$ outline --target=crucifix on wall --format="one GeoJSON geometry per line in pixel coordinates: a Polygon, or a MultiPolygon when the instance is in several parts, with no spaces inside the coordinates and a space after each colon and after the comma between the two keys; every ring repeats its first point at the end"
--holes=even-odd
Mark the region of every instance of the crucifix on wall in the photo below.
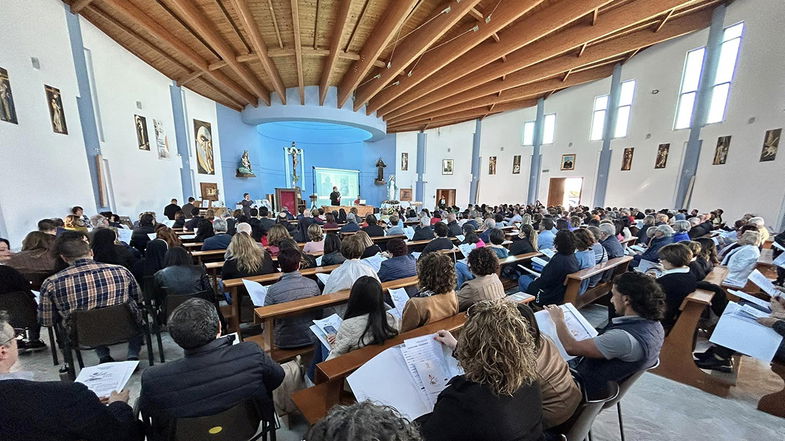
{"type": "Polygon", "coordinates": [[[290,147],[285,147],[284,149],[287,156],[291,158],[291,165],[287,159],[286,164],[286,170],[291,166],[291,174],[287,174],[287,179],[291,180],[290,188],[299,188],[299,181],[302,175],[298,175],[298,165],[302,167],[302,160],[303,150],[296,147],[296,143],[293,141],[290,147]]]}
{"type": "Polygon", "coordinates": [[[376,184],[381,185],[386,184],[383,173],[383,169],[387,166],[381,158],[377,161],[375,167],[377,167],[377,178],[375,181],[376,184]]]}

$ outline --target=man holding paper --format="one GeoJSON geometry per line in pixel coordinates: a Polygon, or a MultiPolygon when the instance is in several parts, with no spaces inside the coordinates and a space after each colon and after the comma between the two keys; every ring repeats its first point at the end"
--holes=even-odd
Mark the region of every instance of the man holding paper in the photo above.
{"type": "Polygon", "coordinates": [[[590,397],[604,392],[607,382],[624,380],[636,372],[651,367],[657,363],[665,334],[662,326],[659,321],[663,318],[665,310],[665,294],[657,283],[652,277],[635,272],[628,272],[616,277],[613,283],[611,301],[618,314],[598,337],[581,340],[576,340],[566,325],[563,311],[559,306],[549,305],[545,307],[556,326],[557,335],[568,355],[584,357],[577,364],[576,369],[583,379],[590,397]]]}

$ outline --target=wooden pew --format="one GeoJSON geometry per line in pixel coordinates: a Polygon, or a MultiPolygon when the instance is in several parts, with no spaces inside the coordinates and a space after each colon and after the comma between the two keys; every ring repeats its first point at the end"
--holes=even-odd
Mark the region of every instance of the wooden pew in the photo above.
{"type": "MultiPolygon", "coordinates": [[[[757,409],[773,415],[785,418],[785,385],[782,390],[764,396],[758,401],[757,409]]],[[[775,360],[771,364],[772,371],[782,378],[783,382],[785,382],[785,363],[775,360]]]]}
{"type": "Polygon", "coordinates": [[[199,250],[191,252],[193,258],[196,264],[200,264],[209,261],[223,260],[226,249],[216,250],[203,251],[199,250]]]}
{"type": "Polygon", "coordinates": [[[627,271],[629,263],[633,260],[632,256],[622,256],[594,266],[568,275],[565,281],[566,289],[564,299],[564,303],[572,303],[577,309],[590,303],[607,294],[610,290],[613,277],[610,278],[606,281],[602,281],[592,288],[588,288],[583,294],[579,294],[581,282],[606,271],[613,270],[613,276],[627,271]]]}
{"type": "MultiPolygon", "coordinates": [[[[680,313],[674,325],[666,337],[660,353],[660,362],[659,367],[651,371],[656,374],[684,384],[689,385],[718,396],[726,397],[734,384],[723,380],[700,369],[695,363],[692,355],[694,348],[694,337],[703,311],[709,306],[714,295],[712,291],[698,289],[685,298],[680,307],[680,313]]],[[[727,272],[727,268],[721,267],[716,267],[705,280],[711,283],[719,284],[727,272]]]]}
{"type": "MultiPolygon", "coordinates": [[[[268,306],[258,307],[254,309],[256,321],[263,323],[263,332],[261,336],[256,342],[278,362],[282,362],[292,359],[298,355],[310,352],[313,348],[312,346],[294,349],[280,349],[275,346],[274,331],[274,321],[282,318],[310,313],[318,309],[339,305],[348,302],[350,290],[343,290],[337,292],[268,306]]],[[[418,281],[417,276],[382,283],[383,289],[393,289],[416,285],[418,281]]]]}
{"type": "Polygon", "coordinates": [[[202,242],[183,242],[183,247],[187,249],[192,248],[194,248],[199,251],[204,243],[202,242]]]}

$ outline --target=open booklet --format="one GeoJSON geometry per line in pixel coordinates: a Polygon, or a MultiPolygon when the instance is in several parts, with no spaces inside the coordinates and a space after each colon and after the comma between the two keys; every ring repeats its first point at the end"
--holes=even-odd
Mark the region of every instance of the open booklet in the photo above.
{"type": "Polygon", "coordinates": [[[322,282],[326,287],[327,283],[327,282],[330,276],[330,273],[316,273],[316,276],[318,280],[322,282]]]}
{"type": "Polygon", "coordinates": [[[119,392],[125,387],[138,365],[140,361],[125,361],[123,362],[113,362],[105,363],[95,366],[85,367],[81,369],[75,381],[83,384],[99,397],[108,397],[113,392],[119,392]]]}
{"type": "Polygon", "coordinates": [[[390,288],[389,291],[391,297],[394,305],[388,312],[400,321],[402,318],[403,311],[405,307],[406,303],[409,299],[408,294],[404,288],[400,288],[394,289],[390,288]]]}
{"type": "Polygon", "coordinates": [[[762,274],[759,270],[755,269],[750,274],[747,279],[760,288],[767,294],[773,297],[778,297],[784,294],[780,291],[779,291],[771,281],[762,274]]]}
{"type": "MultiPolygon", "coordinates": [[[[595,337],[599,334],[592,326],[578,311],[570,302],[559,306],[564,312],[565,323],[568,329],[574,338],[579,341],[595,337]]],[[[576,357],[567,354],[557,334],[555,325],[547,311],[543,310],[534,314],[541,333],[550,337],[556,345],[562,357],[568,361],[576,357]]]]}
{"type": "Polygon", "coordinates": [[[243,279],[243,283],[247,291],[253,302],[254,306],[259,307],[264,306],[267,293],[268,287],[254,281],[243,279]]]}
{"type": "Polygon", "coordinates": [[[655,277],[659,277],[662,273],[662,269],[661,265],[656,262],[651,261],[643,259],[641,259],[638,265],[634,270],[638,272],[645,273],[650,270],[655,273],[655,277]]]}
{"type": "Polygon", "coordinates": [[[133,232],[132,230],[124,229],[117,229],[117,232],[118,240],[127,244],[131,243],[132,234],[133,236],[133,232]]]}
{"type": "Polygon", "coordinates": [[[726,307],[710,338],[710,342],[729,348],[754,358],[768,362],[772,360],[784,338],[771,328],[758,323],[756,319],[760,317],[766,317],[770,315],[750,305],[741,305],[737,303],[730,302],[726,307]]]}
{"type": "Polygon", "coordinates": [[[316,336],[326,349],[330,350],[332,346],[327,339],[327,335],[336,335],[343,321],[337,314],[332,314],[332,315],[322,319],[317,320],[313,320],[314,324],[309,327],[309,328],[316,336]]]}
{"type": "Polygon", "coordinates": [[[398,410],[402,415],[411,420],[431,412],[441,391],[445,389],[450,379],[463,373],[456,360],[452,357],[450,349],[436,341],[433,334],[405,340],[403,344],[386,350],[371,359],[349,376],[347,380],[358,401],[368,400],[390,406],[398,410]]]}
{"type": "Polygon", "coordinates": [[[408,241],[411,241],[414,236],[415,232],[415,230],[411,227],[407,227],[403,228],[404,235],[405,235],[408,241]]]}
{"type": "Polygon", "coordinates": [[[382,262],[387,259],[380,253],[376,253],[378,254],[362,259],[361,261],[372,267],[374,271],[379,272],[382,262]]]}

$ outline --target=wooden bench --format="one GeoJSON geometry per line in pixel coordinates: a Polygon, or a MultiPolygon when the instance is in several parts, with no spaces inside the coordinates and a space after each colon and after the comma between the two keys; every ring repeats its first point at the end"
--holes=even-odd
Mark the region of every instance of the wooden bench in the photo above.
{"type": "MultiPolygon", "coordinates": [[[[323,308],[339,305],[348,302],[350,290],[343,290],[336,292],[287,302],[268,306],[257,307],[254,311],[256,321],[262,323],[264,329],[258,342],[264,351],[269,352],[273,359],[279,362],[287,361],[299,355],[309,352],[313,349],[312,345],[304,348],[290,349],[280,349],[275,345],[274,332],[274,323],[277,319],[310,313],[323,308]]],[[[416,285],[418,281],[417,276],[390,281],[382,283],[383,289],[393,289],[416,285]]]]}
{"type": "Polygon", "coordinates": [[[568,275],[565,280],[566,290],[565,289],[564,303],[572,303],[577,309],[595,301],[601,297],[607,294],[610,290],[613,277],[627,271],[629,263],[634,259],[630,256],[622,256],[594,266],[568,275]],[[613,276],[599,283],[594,287],[589,288],[582,294],[580,294],[581,282],[594,276],[613,270],[613,276]]]}
{"type": "Polygon", "coordinates": [[[202,246],[205,243],[201,242],[184,242],[183,245],[183,247],[187,249],[190,248],[196,248],[200,250],[202,246]]]}
{"type": "MultiPolygon", "coordinates": [[[[734,384],[710,374],[697,367],[692,356],[694,348],[694,338],[701,317],[705,309],[709,306],[714,295],[712,291],[699,289],[686,297],[680,306],[680,313],[674,325],[666,337],[660,353],[660,365],[651,372],[664,377],[688,385],[692,386],[717,396],[726,397],[734,384]]],[[[727,273],[727,268],[717,266],[704,280],[708,282],[718,284],[727,273]]]]}
{"type": "MultiPolygon", "coordinates": [[[[785,418],[785,384],[781,390],[764,396],[758,401],[757,409],[773,415],[785,418]]],[[[772,371],[779,376],[785,383],[785,363],[776,360],[771,363],[772,371]]]]}
{"type": "Polygon", "coordinates": [[[208,261],[223,260],[226,250],[222,249],[220,250],[214,250],[202,251],[200,250],[192,251],[191,254],[196,264],[200,264],[208,261]]]}
{"type": "Polygon", "coordinates": [[[637,242],[638,238],[634,236],[633,237],[620,241],[621,244],[625,246],[629,246],[633,245],[637,242]]]}

